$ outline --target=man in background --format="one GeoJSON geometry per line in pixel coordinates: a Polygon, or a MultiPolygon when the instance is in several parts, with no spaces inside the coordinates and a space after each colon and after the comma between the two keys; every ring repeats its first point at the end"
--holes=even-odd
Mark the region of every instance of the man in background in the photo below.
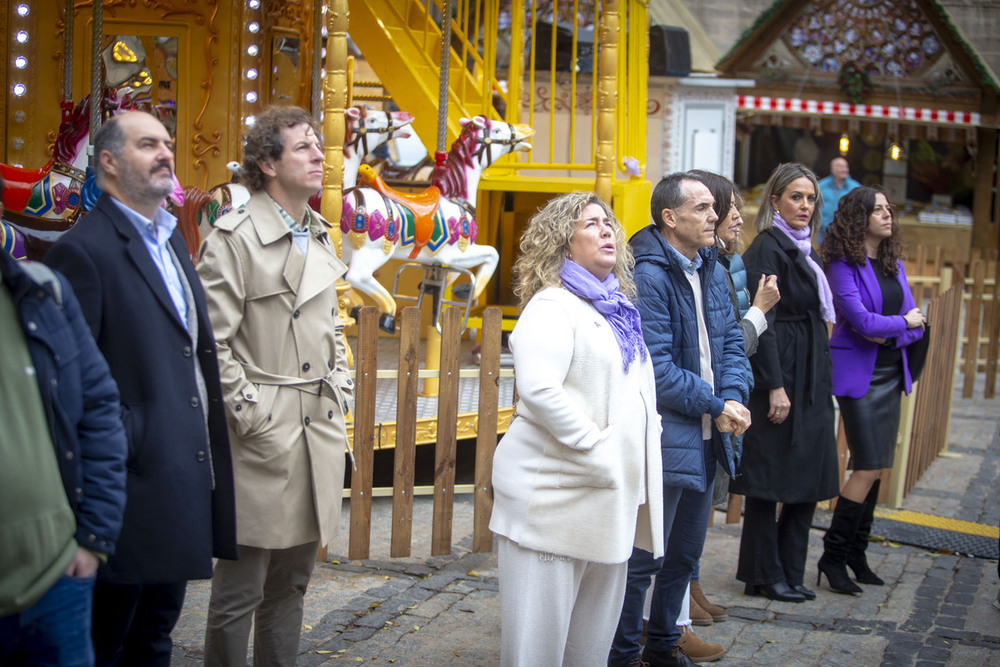
{"type": "Polygon", "coordinates": [[[842,157],[835,157],[830,164],[830,175],[818,181],[822,200],[821,213],[822,217],[820,229],[816,239],[817,244],[822,242],[827,227],[832,221],[841,197],[862,184],[850,177],[848,160],[842,157]]]}

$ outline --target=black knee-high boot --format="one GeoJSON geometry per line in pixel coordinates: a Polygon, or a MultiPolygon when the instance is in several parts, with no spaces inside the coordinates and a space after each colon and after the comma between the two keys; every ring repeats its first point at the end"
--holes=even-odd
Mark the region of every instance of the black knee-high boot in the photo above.
{"type": "Polygon", "coordinates": [[[817,584],[819,584],[822,575],[826,575],[831,589],[835,592],[847,594],[861,593],[862,589],[852,582],[846,571],[846,559],[861,517],[864,504],[852,501],[840,495],[838,499],[831,524],[824,537],[824,552],[817,565],[818,569],[817,584]]]}
{"type": "Polygon", "coordinates": [[[876,479],[866,497],[858,526],[854,536],[854,540],[849,544],[846,564],[853,571],[857,582],[872,585],[883,585],[884,581],[871,570],[866,559],[866,550],[868,546],[873,520],[874,510],[877,502],[880,485],[880,480],[876,479]]]}

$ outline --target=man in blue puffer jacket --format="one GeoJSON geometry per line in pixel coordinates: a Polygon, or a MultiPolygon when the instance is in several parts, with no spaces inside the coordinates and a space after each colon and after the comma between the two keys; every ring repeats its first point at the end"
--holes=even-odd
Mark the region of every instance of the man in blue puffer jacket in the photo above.
{"type": "Polygon", "coordinates": [[[0,525],[0,664],[93,665],[94,657],[90,634],[92,594],[98,562],[115,551],[125,506],[125,462],[127,446],[121,419],[118,389],[82,315],[81,309],[66,279],[40,264],[17,261],[0,251],[0,340],[4,341],[0,368],[0,525]]]}
{"type": "Polygon", "coordinates": [[[689,657],[676,645],[681,635],[675,623],[694,567],[699,559],[706,534],[717,460],[732,475],[733,455],[730,439],[721,433],[742,433],[750,424],[750,414],[743,405],[748,397],[743,338],[734,314],[727,280],[714,245],[714,197],[705,185],[685,173],[676,173],[663,178],[653,191],[651,209],[654,222],[630,239],[636,261],[635,278],[644,338],[653,361],[657,392],[657,406],[662,422],[661,452],[663,457],[665,558],[657,560],[643,550],[635,549],[630,560],[624,607],[609,658],[608,665],[627,665],[639,660],[644,596],[652,575],[656,576],[645,647],[640,659],[653,665],[693,665],[689,657]]]}

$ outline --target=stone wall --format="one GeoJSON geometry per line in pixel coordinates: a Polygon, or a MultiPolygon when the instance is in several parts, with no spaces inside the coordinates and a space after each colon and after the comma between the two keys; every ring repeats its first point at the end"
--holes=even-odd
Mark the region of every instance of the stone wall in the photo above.
{"type": "Polygon", "coordinates": [[[954,22],[964,34],[967,39],[976,49],[980,57],[993,71],[994,75],[1000,76],[1000,43],[997,39],[997,35],[1000,30],[1000,0],[938,0],[951,16],[954,22]]]}

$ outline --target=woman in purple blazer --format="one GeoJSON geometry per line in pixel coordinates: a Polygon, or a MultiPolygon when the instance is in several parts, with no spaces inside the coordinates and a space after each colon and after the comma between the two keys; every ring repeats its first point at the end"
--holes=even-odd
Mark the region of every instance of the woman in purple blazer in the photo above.
{"type": "Polygon", "coordinates": [[[907,365],[907,346],[923,336],[925,318],[915,305],[900,256],[897,219],[884,191],[877,187],[860,187],[843,196],[821,247],[837,315],[830,341],[834,390],[844,422],[853,472],[840,493],[830,527],[824,538],[825,551],[818,564],[820,576],[825,574],[833,591],[848,594],[860,593],[862,589],[851,581],[845,568],[850,567],[859,583],[878,585],[885,583],[869,569],[865,554],[879,489],[881,469],[892,467],[900,415],[901,391],[911,392],[912,382],[907,365]]]}

